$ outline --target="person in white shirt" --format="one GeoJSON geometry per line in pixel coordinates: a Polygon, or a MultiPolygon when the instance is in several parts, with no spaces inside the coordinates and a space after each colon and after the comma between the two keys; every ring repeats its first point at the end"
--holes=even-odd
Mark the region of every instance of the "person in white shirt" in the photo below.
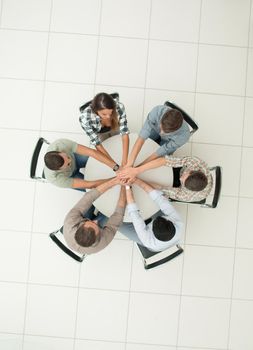
{"type": "Polygon", "coordinates": [[[131,187],[131,186],[126,185],[126,189],[127,207],[128,213],[133,223],[124,223],[120,228],[120,232],[125,235],[130,239],[146,247],[151,251],[158,252],[166,249],[179,243],[183,229],[183,223],[179,215],[170,202],[166,199],[161,191],[155,190],[152,186],[140,179],[136,178],[134,185],[140,186],[155,202],[160,209],[157,213],[153,215],[151,219],[144,221],[135,202],[131,187]]]}

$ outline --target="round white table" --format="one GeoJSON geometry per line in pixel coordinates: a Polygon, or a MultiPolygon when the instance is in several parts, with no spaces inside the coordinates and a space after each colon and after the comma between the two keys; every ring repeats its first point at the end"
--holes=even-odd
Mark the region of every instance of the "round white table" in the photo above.
{"type": "MultiPolygon", "coordinates": [[[[120,185],[117,185],[105,192],[94,202],[94,206],[102,213],[108,217],[112,215],[116,207],[119,196],[120,189],[120,185]]],[[[133,184],[132,188],[134,197],[144,221],[149,218],[159,210],[158,206],[154,202],[145,191],[143,191],[140,187],[133,184]]],[[[90,157],[85,168],[85,180],[91,180],[109,178],[116,175],[114,171],[109,167],[93,158],[90,157]]],[[[140,174],[140,178],[148,182],[155,182],[167,186],[173,184],[173,172],[171,167],[164,166],[159,168],[153,169],[140,174]]],[[[116,135],[107,139],[102,143],[104,147],[114,160],[120,164],[122,155],[122,139],[120,135],[116,135]]],[[[144,144],[135,162],[136,166],[158,149],[158,144],[151,139],[147,139],[144,144]]],[[[138,136],[137,134],[129,134],[129,154],[138,136]]],[[[124,222],[132,222],[126,210],[124,218],[124,222]]]]}

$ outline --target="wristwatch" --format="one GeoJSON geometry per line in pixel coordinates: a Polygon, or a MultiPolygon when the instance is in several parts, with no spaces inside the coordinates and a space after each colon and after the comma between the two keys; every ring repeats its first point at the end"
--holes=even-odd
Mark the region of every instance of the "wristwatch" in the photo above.
{"type": "Polygon", "coordinates": [[[126,190],[128,190],[132,188],[132,186],[127,185],[125,186],[126,190]]]}
{"type": "Polygon", "coordinates": [[[113,171],[115,172],[121,167],[116,163],[113,168],[113,171]]]}

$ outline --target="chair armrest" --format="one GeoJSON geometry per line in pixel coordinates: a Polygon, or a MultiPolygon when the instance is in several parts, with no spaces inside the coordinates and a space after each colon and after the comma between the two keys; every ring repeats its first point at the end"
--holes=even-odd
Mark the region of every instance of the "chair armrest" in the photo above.
{"type": "Polygon", "coordinates": [[[58,231],[55,231],[49,234],[50,238],[54,241],[59,248],[64,251],[64,252],[75,260],[79,262],[82,262],[86,256],[84,255],[81,257],[76,254],[62,243],[55,235],[58,231]]]}
{"type": "Polygon", "coordinates": [[[202,205],[202,207],[211,208],[216,208],[219,200],[220,196],[222,182],[222,178],[221,167],[219,166],[214,167],[210,168],[211,172],[213,170],[215,170],[215,186],[213,199],[211,204],[207,204],[207,203],[202,205]]]}
{"type": "Polygon", "coordinates": [[[38,140],[34,150],[31,162],[30,171],[30,177],[33,179],[43,179],[40,177],[36,177],[36,171],[38,159],[42,146],[44,142],[48,144],[50,143],[45,139],[43,138],[39,138],[39,140],[38,140]]]}

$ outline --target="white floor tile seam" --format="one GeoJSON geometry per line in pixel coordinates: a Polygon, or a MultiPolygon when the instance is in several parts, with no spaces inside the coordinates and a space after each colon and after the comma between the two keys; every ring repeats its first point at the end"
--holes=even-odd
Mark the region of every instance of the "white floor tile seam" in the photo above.
{"type": "Polygon", "coordinates": [[[44,30],[40,30],[20,28],[8,27],[0,26],[0,30],[7,31],[42,33],[57,34],[62,35],[83,36],[96,37],[101,36],[101,38],[108,38],[123,39],[138,40],[142,40],[146,41],[148,40],[158,42],[173,43],[186,44],[210,46],[224,47],[244,49],[247,48],[253,48],[253,45],[234,45],[222,43],[199,41],[176,40],[168,39],[164,39],[153,37],[146,36],[146,37],[129,36],[117,35],[99,34],[99,32],[95,34],[93,33],[70,32],[66,31],[44,30]]]}
{"type": "MultiPolygon", "coordinates": [[[[75,350],[75,345],[77,337],[76,338],[77,334],[78,317],[79,295],[80,297],[80,286],[78,289],[78,290],[76,298],[77,298],[76,303],[75,320],[74,331],[74,335],[73,350],[75,350]]],[[[78,282],[78,287],[80,283],[81,277],[81,269],[82,267],[80,263],[79,267],[78,282]]]]}
{"type": "MultiPolygon", "coordinates": [[[[0,80],[7,80],[31,82],[42,82],[60,84],[66,84],[86,86],[92,87],[94,86],[101,86],[115,89],[115,87],[118,88],[137,89],[142,90],[153,91],[161,91],[161,92],[165,91],[169,93],[183,93],[204,95],[219,96],[239,98],[252,98],[253,95],[244,95],[236,94],[218,93],[206,91],[197,90],[191,89],[193,90],[185,90],[171,89],[151,87],[138,86],[128,85],[122,85],[118,84],[116,85],[110,84],[106,84],[97,82],[90,83],[92,82],[80,82],[60,80],[40,79],[36,79],[17,77],[18,78],[7,76],[0,76],[0,80]]],[[[160,103],[163,104],[165,101],[160,103]]],[[[77,109],[79,110],[80,105],[77,109]]],[[[169,100],[172,102],[174,101],[169,100]]]]}
{"type": "Polygon", "coordinates": [[[78,289],[83,291],[88,290],[86,291],[106,292],[110,292],[119,294],[139,295],[139,294],[144,295],[160,296],[189,298],[209,300],[230,301],[253,302],[253,298],[243,298],[231,297],[231,298],[219,296],[212,296],[191,294],[181,293],[183,294],[173,293],[155,292],[151,292],[144,290],[128,290],[130,289],[123,290],[103,288],[81,287],[82,286],[61,285],[41,283],[22,282],[8,281],[4,280],[0,280],[0,283],[8,284],[13,285],[17,284],[29,287],[45,287],[63,289],[61,288],[68,289],[76,290],[78,289]]]}
{"type": "Polygon", "coordinates": [[[96,55],[95,68],[95,72],[93,88],[93,95],[95,95],[96,82],[97,78],[98,68],[98,62],[99,52],[101,40],[101,33],[100,35],[101,27],[102,17],[103,1],[100,2],[99,16],[98,33],[97,37],[98,39],[97,44],[96,55]]]}
{"type": "MultiPolygon", "coordinates": [[[[144,125],[144,115],[146,100],[147,82],[148,69],[149,55],[150,40],[148,38],[147,45],[147,53],[146,60],[145,64],[146,64],[145,72],[144,77],[145,75],[144,82],[144,95],[143,100],[142,113],[143,119],[142,117],[142,122],[144,125]]],[[[152,0],[150,2],[149,22],[148,25],[148,34],[150,33],[151,25],[152,6],[152,0]]]]}
{"type": "MultiPolygon", "coordinates": [[[[22,350],[24,347],[24,339],[26,327],[27,317],[27,310],[29,291],[29,285],[28,285],[30,273],[31,266],[32,244],[32,236],[33,238],[32,234],[30,238],[29,249],[28,268],[26,293],[25,302],[24,322],[23,323],[23,339],[22,350]]],[[[45,81],[47,72],[48,54],[49,50],[49,32],[47,35],[47,40],[46,53],[44,71],[44,79],[42,93],[41,109],[39,126],[41,130],[41,128],[43,117],[44,106],[46,90],[46,85],[45,81]]],[[[37,191],[37,185],[35,182],[35,187],[33,195],[33,201],[31,219],[31,229],[33,229],[34,225],[35,211],[35,207],[37,191]]],[[[53,0],[51,0],[50,5],[49,27],[50,28],[52,16],[53,0]]]]}
{"type": "Polygon", "coordinates": [[[132,278],[133,264],[134,248],[132,244],[131,251],[131,261],[129,277],[129,282],[128,297],[127,306],[126,323],[125,340],[126,343],[127,339],[127,338],[129,326],[130,309],[131,295],[131,290],[132,278]]]}

